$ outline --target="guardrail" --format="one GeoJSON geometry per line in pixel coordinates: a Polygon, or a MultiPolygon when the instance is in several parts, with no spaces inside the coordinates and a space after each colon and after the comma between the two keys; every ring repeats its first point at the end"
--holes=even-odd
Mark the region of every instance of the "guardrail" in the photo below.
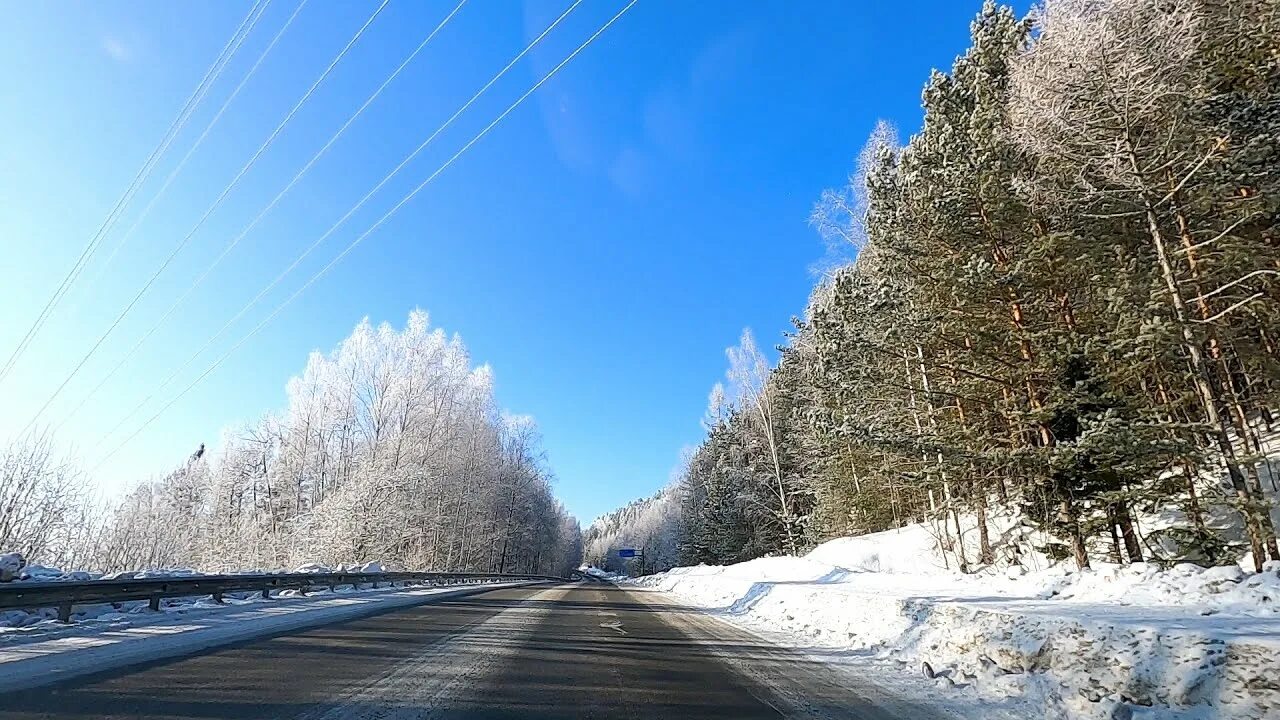
{"type": "Polygon", "coordinates": [[[399,572],[365,573],[355,572],[303,573],[204,575],[140,579],[108,579],[77,582],[16,582],[0,585],[0,610],[17,609],[57,608],[59,621],[70,622],[74,605],[103,604],[147,599],[151,611],[159,610],[161,599],[210,595],[215,602],[223,602],[224,595],[237,592],[261,592],[263,598],[269,598],[272,591],[291,589],[305,593],[312,589],[327,587],[331,590],[349,585],[357,589],[361,586],[430,585],[473,584],[524,580],[565,582],[565,578],[537,575],[479,573],[399,572]]]}

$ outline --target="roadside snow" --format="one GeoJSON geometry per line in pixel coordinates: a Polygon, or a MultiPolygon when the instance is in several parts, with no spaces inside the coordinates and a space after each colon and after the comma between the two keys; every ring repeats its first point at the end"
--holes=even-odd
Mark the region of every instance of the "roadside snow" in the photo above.
{"type": "Polygon", "coordinates": [[[579,567],[579,571],[589,576],[597,579],[611,582],[625,579],[625,576],[614,573],[592,566],[583,565],[579,567]]]}
{"type": "Polygon", "coordinates": [[[21,554],[14,552],[0,553],[0,582],[7,582],[18,576],[25,564],[24,558],[21,554]]]}
{"type": "Polygon", "coordinates": [[[330,593],[327,599],[279,599],[210,607],[211,603],[195,603],[180,615],[162,614],[99,616],[98,622],[44,628],[45,632],[7,638],[12,641],[0,646],[0,695],[144,662],[186,655],[258,637],[350,620],[382,612],[501,588],[530,584],[516,582],[454,588],[437,587],[375,591],[330,593]]]}
{"type": "MultiPolygon", "coordinates": [[[[169,568],[126,571],[105,574],[63,570],[55,567],[26,564],[20,553],[0,553],[0,576],[5,584],[19,584],[25,582],[81,582],[102,579],[150,579],[180,577],[196,577],[206,574],[190,568],[169,568]]],[[[12,641],[17,637],[43,633],[66,634],[67,626],[58,622],[55,608],[34,608],[27,610],[0,610],[0,646],[12,641]]],[[[147,601],[130,601],[113,603],[76,605],[72,614],[73,622],[107,623],[115,627],[127,626],[134,619],[148,612],[147,601]]],[[[161,610],[168,613],[181,613],[227,607],[212,601],[209,596],[189,596],[161,600],[161,610]]],[[[343,572],[379,573],[388,572],[381,562],[373,561],[362,564],[329,566],[317,563],[309,563],[294,569],[293,573],[320,573],[343,572]]],[[[237,605],[264,601],[259,592],[240,592],[226,594],[227,604],[237,605]]],[[[343,593],[377,591],[373,588],[352,588],[338,587],[336,592],[343,593]]],[[[332,592],[326,588],[308,590],[307,597],[322,597],[332,592]]],[[[297,590],[288,589],[277,593],[278,597],[302,596],[297,590]]],[[[256,570],[244,573],[260,573],[256,570]]]]}
{"type": "Polygon", "coordinates": [[[204,575],[298,573],[331,573],[338,572],[361,573],[379,573],[388,572],[386,566],[377,560],[363,563],[329,565],[314,562],[306,563],[291,570],[239,570],[217,573],[207,573],[191,568],[149,568],[140,570],[122,571],[103,574],[83,571],[69,571],[54,567],[27,563],[23,555],[17,552],[0,553],[0,582],[79,582],[100,579],[138,579],[176,577],[190,577],[204,575]]]}
{"type": "Polygon", "coordinates": [[[632,582],[671,593],[687,603],[822,656],[848,663],[896,663],[941,689],[1007,707],[1014,703],[1037,717],[1067,720],[1128,718],[1171,719],[1280,717],[1280,570],[1280,563],[1269,563],[1262,574],[1246,574],[1237,565],[1207,569],[1185,563],[1164,571],[1153,565],[1104,566],[1080,573],[1053,566],[1034,571],[964,575],[932,564],[934,539],[926,526],[828,542],[803,557],[764,558],[730,566],[679,568],[632,582]]]}

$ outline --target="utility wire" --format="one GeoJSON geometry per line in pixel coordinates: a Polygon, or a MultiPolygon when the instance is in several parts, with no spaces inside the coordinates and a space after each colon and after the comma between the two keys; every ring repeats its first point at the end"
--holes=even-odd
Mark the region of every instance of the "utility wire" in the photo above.
{"type": "Polygon", "coordinates": [[[183,169],[189,160],[199,148],[226,111],[248,82],[254,75],[305,6],[308,0],[301,0],[293,12],[246,73],[183,157],[168,175],[159,189],[105,259],[99,265],[98,273],[90,282],[90,287],[104,275],[111,262],[149,215],[151,211],[183,169]]]}
{"type": "Polygon", "coordinates": [[[271,282],[233,316],[210,338],[139,403],[102,438],[104,442],[156,395],[164,390],[193,362],[259,301],[295,269],[298,265],[335,232],[383,187],[426,148],[479,98],[549,34],[581,4],[582,0],[576,0],[569,7],[528,44],[509,62],[416,148],[388,173],[350,209],[334,223],[271,282]]]}
{"type": "Polygon", "coordinates": [[[211,274],[249,232],[269,213],[377,98],[421,52],[461,9],[468,0],[462,0],[453,9],[364,102],[276,195],[224,248],[220,254],[183,292],[151,327],[98,383],[59,423],[57,427],[62,427],[111,379],[205,279],[211,274]]]}
{"type": "Polygon", "coordinates": [[[184,127],[192,114],[237,49],[250,32],[270,0],[257,0],[215,59],[167,129],[159,144],[153,149],[135,175],[130,184],[87,243],[76,261],[63,278],[38,315],[0,369],[0,383],[4,380],[37,335],[58,303],[66,294],[101,242],[142,184],[148,179],[155,165],[184,127]]]}
{"type": "Polygon", "coordinates": [[[556,66],[544,76],[466,144],[352,242],[336,257],[314,275],[207,368],[180,392],[172,398],[95,465],[95,470],[108,460],[224,362],[233,353],[255,335],[286,307],[309,287],[322,277],[365,239],[383,225],[402,207],[535,92],[632,8],[639,0],[631,0],[623,8],[556,66]]]}
{"type": "Polygon", "coordinates": [[[192,228],[173,249],[161,264],[79,361],[73,369],[27,424],[21,434],[25,434],[76,375],[165,270],[180,251],[186,246],[195,234],[225,199],[289,123],[297,112],[310,98],[318,87],[355,44],[391,0],[384,0],[289,112],[204,213],[192,228]]]}
{"type": "MultiPolygon", "coordinates": [[[[110,263],[141,222],[148,216],[153,205],[157,202],[167,189],[169,184],[189,158],[202,143],[213,123],[210,123],[187,152],[174,170],[169,173],[159,190],[154,195],[120,240],[115,245],[105,260],[100,263],[98,271],[90,280],[85,292],[89,292],[97,283],[104,274],[110,263]]],[[[223,66],[219,71],[219,75],[250,34],[266,11],[272,0],[260,0],[260,7],[252,19],[247,30],[240,36],[231,53],[224,61],[223,66]]],[[[73,285],[88,266],[87,263],[77,270],[71,281],[73,285]]],[[[215,122],[231,100],[224,102],[215,117],[215,122]]],[[[112,229],[120,217],[112,221],[112,229]]],[[[238,93],[239,87],[232,94],[232,98],[238,93]]],[[[105,234],[101,240],[107,239],[105,234]]],[[[210,89],[206,86],[205,93],[210,89]]]]}

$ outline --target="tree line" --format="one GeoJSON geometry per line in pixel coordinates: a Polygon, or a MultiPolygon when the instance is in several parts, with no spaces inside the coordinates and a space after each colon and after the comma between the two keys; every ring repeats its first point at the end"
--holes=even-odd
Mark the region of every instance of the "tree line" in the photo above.
{"type": "Polygon", "coordinates": [[[583,564],[622,574],[640,574],[653,569],[666,569],[678,564],[680,558],[676,534],[671,520],[679,499],[674,488],[668,487],[653,496],[636,500],[595,520],[583,533],[583,564]],[[641,557],[628,559],[619,556],[618,551],[625,548],[637,550],[641,557]]]}
{"type": "Polygon", "coordinates": [[[462,340],[429,327],[426,314],[415,310],[402,331],[364,321],[331,354],[312,353],[302,374],[289,381],[287,407],[225,434],[214,450],[199,449],[166,476],[140,484],[112,506],[100,511],[83,497],[84,482],[72,464],[57,460],[48,438],[13,444],[0,461],[0,547],[64,567],[104,571],[186,566],[211,571],[290,567],[309,562],[332,564],[377,561],[407,569],[567,574],[582,556],[579,525],[555,499],[536,428],[530,418],[505,414],[496,406],[489,367],[473,368],[462,340]]]}
{"type": "Polygon", "coordinates": [[[1255,567],[1279,558],[1274,501],[1277,475],[1265,451],[1280,384],[1280,232],[1280,5],[1272,0],[1047,0],[1026,17],[987,1],[971,25],[972,43],[947,73],[934,72],[923,89],[923,127],[903,145],[887,124],[875,130],[847,187],[824,193],[811,219],[824,238],[851,251],[852,258],[824,275],[771,367],[748,332],[729,354],[728,384],[713,390],[706,437],[684,465],[666,527],[678,541],[680,564],[735,562],[770,553],[794,553],[828,538],[928,522],[949,565],[967,571],[998,562],[1018,563],[1028,549],[1086,568],[1096,560],[1233,562],[1247,552],[1255,567]]]}

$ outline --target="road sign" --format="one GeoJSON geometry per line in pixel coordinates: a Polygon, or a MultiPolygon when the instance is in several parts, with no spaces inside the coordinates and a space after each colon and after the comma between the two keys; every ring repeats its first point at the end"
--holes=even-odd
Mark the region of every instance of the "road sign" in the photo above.
{"type": "Polygon", "coordinates": [[[629,548],[618,549],[618,556],[621,558],[633,558],[639,556],[640,554],[637,550],[629,548]]]}

